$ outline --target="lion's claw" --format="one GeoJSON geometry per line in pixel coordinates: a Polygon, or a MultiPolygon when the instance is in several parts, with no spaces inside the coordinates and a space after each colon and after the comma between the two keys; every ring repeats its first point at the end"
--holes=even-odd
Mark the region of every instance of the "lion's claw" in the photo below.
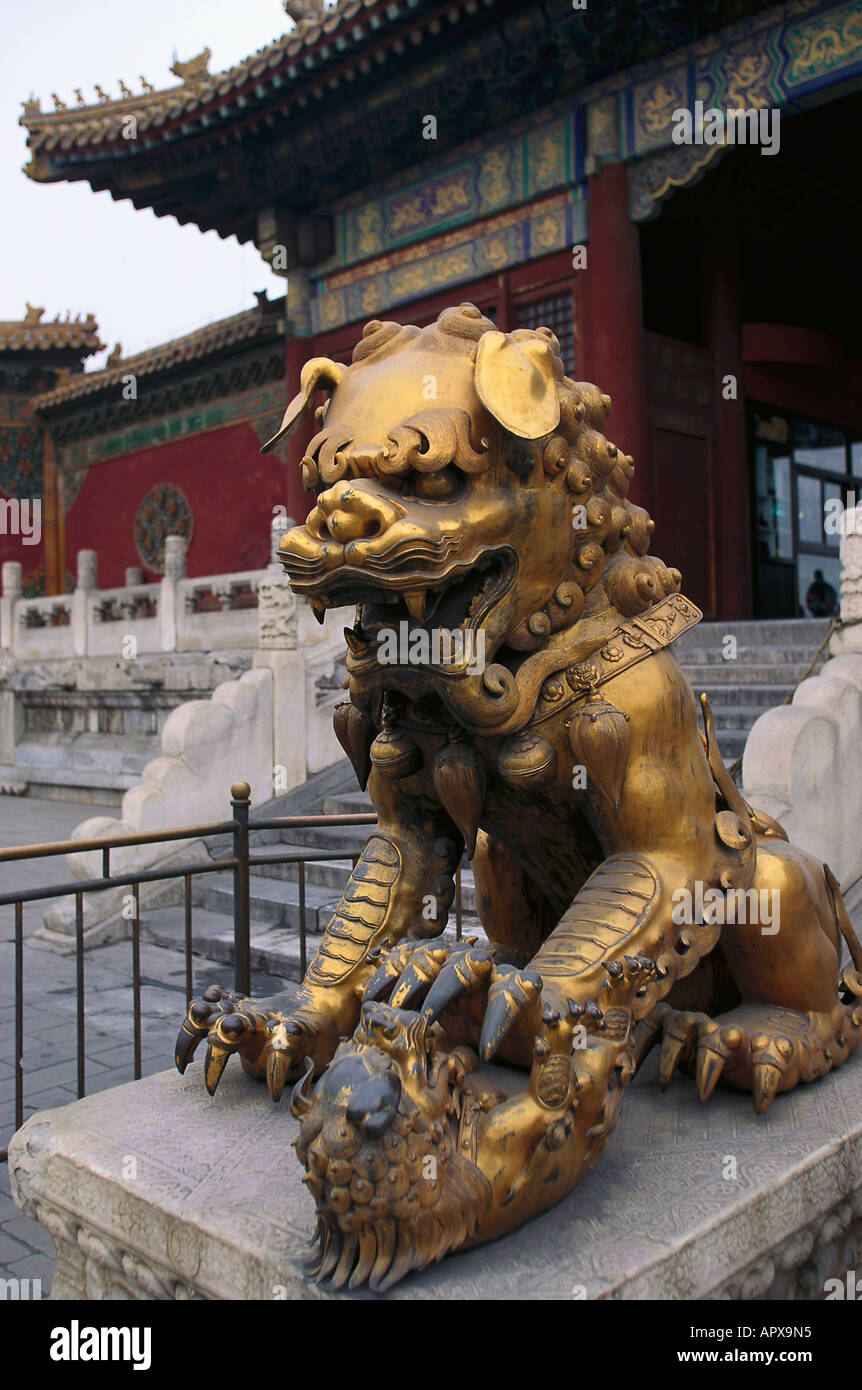
{"type": "Polygon", "coordinates": [[[491,971],[493,956],[489,950],[475,946],[475,937],[450,947],[422,942],[402,942],[386,956],[368,982],[363,992],[363,1003],[382,1002],[388,995],[388,1002],[393,1008],[410,1009],[418,1008],[424,995],[423,1013],[431,1022],[460,996],[467,994],[480,987],[491,971]]]}
{"type": "Polygon", "coordinates": [[[667,1010],[663,1020],[664,1031],[659,1072],[660,1085],[664,1090],[670,1083],[681,1060],[689,1060],[695,1048],[694,1069],[698,1097],[703,1102],[709,1099],[728,1062],[742,1044],[743,1034],[739,1028],[722,1026],[704,1013],[667,1010]]]}
{"type": "Polygon", "coordinates": [[[210,1095],[214,1095],[230,1057],[238,1053],[245,1070],[255,1077],[266,1076],[270,1092],[275,1100],[279,1098],[291,1071],[302,1059],[311,1030],[277,1012],[260,1006],[244,996],[213,986],[206,990],[201,999],[191,1001],[177,1039],[174,1059],[178,1070],[183,1074],[203,1039],[207,1042],[204,1064],[205,1086],[210,1095]],[[289,1039],[295,1032],[302,1036],[303,1044],[301,1048],[289,1039]]]}
{"type": "Polygon", "coordinates": [[[363,1000],[374,1002],[381,999],[401,976],[413,953],[425,949],[426,943],[402,942],[386,953],[382,961],[366,984],[362,993],[363,1000]]]}
{"type": "Polygon", "coordinates": [[[394,987],[390,996],[390,1004],[394,1007],[409,1009],[417,996],[427,991],[437,978],[447,958],[446,948],[424,945],[414,952],[394,987]]]}
{"type": "Polygon", "coordinates": [[[267,1025],[266,1060],[266,1080],[269,1093],[274,1103],[279,1100],[287,1082],[295,1073],[300,1061],[309,1062],[307,1045],[312,1037],[311,1030],[294,1017],[286,1020],[275,1019],[267,1025]]]}
{"type": "Polygon", "coordinates": [[[185,1020],[181,1026],[175,1046],[175,1063],[180,1074],[184,1073],[199,1044],[226,1015],[230,1014],[245,998],[216,986],[209,986],[200,999],[195,999],[190,1002],[185,1020]]]}
{"type": "Polygon", "coordinates": [[[520,969],[510,965],[494,966],[492,974],[487,1008],[480,1038],[479,1051],[483,1061],[491,1061],[506,1036],[517,1020],[536,1014],[534,1021],[536,1032],[539,1018],[537,1011],[543,984],[542,978],[535,971],[520,969]]]}
{"type": "Polygon", "coordinates": [[[829,1068],[833,1054],[835,1023],[828,1014],[804,1014],[774,1006],[745,1004],[716,1020],[701,1012],[684,1013],[665,1007],[661,1017],[663,1036],[659,1075],[662,1089],[668,1085],[680,1063],[693,1070],[700,1101],[708,1101],[719,1079],[752,1092],[756,1113],[763,1114],[778,1093],[789,1090],[801,1080],[809,1081],[829,1068]]]}
{"type": "Polygon", "coordinates": [[[452,951],[446,962],[439,971],[435,980],[426,997],[423,1012],[430,1021],[434,1020],[459,997],[483,986],[490,976],[493,968],[493,956],[490,950],[468,945],[452,951]]]}

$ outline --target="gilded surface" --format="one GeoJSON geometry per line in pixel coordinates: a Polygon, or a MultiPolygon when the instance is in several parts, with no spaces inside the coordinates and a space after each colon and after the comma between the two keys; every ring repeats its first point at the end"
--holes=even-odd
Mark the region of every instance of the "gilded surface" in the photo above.
{"type": "Polygon", "coordinates": [[[594,386],[565,378],[555,337],[546,328],[502,334],[471,305],[460,305],[424,329],[369,322],[348,367],[319,357],[308,363],[272,448],[328,396],[301,468],[316,502],[306,522],[282,538],[281,557],[292,584],[324,621],[329,608],[356,603],[356,619],[346,636],[350,699],[336,711],[335,730],[379,819],[289,1015],[214,989],[191,1003],[176,1049],[180,1069],[206,1038],[205,1079],[213,1092],[232,1053],[278,1097],[293,1080],[292,1110],[302,1121],[296,1149],[318,1209],[316,1278],[379,1290],[455,1249],[497,1238],[564,1198],[602,1155],[632,1077],[652,1045],[660,1045],[662,1082],[689,1070],[704,1103],[719,1084],[750,1092],[760,1113],[779,1095],[843,1062],[862,1039],[862,953],[830,869],[788,843],[781,827],[745,802],[718,755],[708,700],[697,701],[674,655],[673,641],[701,615],[681,593],[681,574],[648,553],[653,521],[626,497],[634,464],[603,433],[611,401],[594,386]],[[463,851],[472,859],[486,942],[442,938],[463,851]],[[408,642],[394,661],[380,659],[393,630],[408,642]],[[444,631],[460,640],[422,659],[444,631]],[[842,938],[854,961],[839,981],[842,938]]]}

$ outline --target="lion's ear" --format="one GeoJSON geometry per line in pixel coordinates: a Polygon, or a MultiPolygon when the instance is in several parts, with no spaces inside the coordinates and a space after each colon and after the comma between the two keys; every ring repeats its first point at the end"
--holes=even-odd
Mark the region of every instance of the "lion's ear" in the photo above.
{"type": "Polygon", "coordinates": [[[538,339],[527,339],[516,341],[499,331],[488,331],[479,340],[475,371],[476,391],[483,405],[506,430],[523,439],[538,439],[554,431],[560,420],[560,406],[551,347],[538,339]]]}
{"type": "Polygon", "coordinates": [[[314,395],[319,388],[334,390],[346,374],[347,367],[328,358],[318,357],[307,361],[301,370],[300,391],[289,403],[277,433],[262,446],[260,453],[270,453],[277,445],[291,436],[298,428],[309,411],[314,395]]]}

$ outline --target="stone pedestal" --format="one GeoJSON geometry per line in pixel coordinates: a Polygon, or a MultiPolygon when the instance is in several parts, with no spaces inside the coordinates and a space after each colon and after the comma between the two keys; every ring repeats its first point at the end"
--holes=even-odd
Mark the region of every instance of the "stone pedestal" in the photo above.
{"type": "MultiPolygon", "coordinates": [[[[750,1096],[719,1091],[702,1107],[689,1079],[681,1078],[662,1096],[653,1054],[629,1091],[617,1130],[596,1168],[565,1202],[502,1241],[452,1257],[405,1280],[385,1296],[391,1299],[578,1299],[823,1298],[825,1280],[862,1266],[862,1056],[853,1057],[839,1072],[778,1099],[765,1117],[756,1117],[750,1096]]],[[[232,1062],[212,1100],[204,1090],[201,1063],[192,1064],[184,1079],[170,1071],[32,1117],[12,1141],[9,1158],[15,1200],[51,1232],[58,1250],[52,1298],[254,1299],[374,1298],[369,1292],[329,1294],[304,1280],[301,1264],[314,1223],[314,1207],[290,1143],[298,1131],[284,1101],[278,1106],[232,1062]]]]}

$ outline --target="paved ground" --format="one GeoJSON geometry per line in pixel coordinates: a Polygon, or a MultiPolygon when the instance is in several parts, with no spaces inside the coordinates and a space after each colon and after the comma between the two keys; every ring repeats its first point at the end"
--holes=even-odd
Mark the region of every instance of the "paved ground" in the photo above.
{"type": "MultiPolygon", "coordinates": [[[[76,1099],[75,957],[57,955],[27,941],[24,952],[24,1116],[76,1099]]],[[[131,942],[123,942],[89,950],[85,959],[86,1087],[88,1094],[133,1079],[133,1050],[131,942]]],[[[184,959],[180,952],[142,942],[142,1071],[145,1076],[171,1066],[175,1037],[185,1010],[184,959]]],[[[41,1279],[43,1296],[47,1296],[53,1272],[53,1244],[46,1231],[18,1211],[10,1196],[8,1167],[0,1163],[0,1278],[41,1279]]],[[[65,837],[79,821],[101,810],[89,805],[0,796],[0,846],[37,843],[65,837]]],[[[12,909],[0,909],[0,977],[6,985],[0,1000],[0,1148],[6,1147],[14,1127],[14,1029],[12,909]]],[[[66,875],[65,859],[38,860],[0,868],[2,891],[50,885],[66,875]]],[[[196,994],[212,983],[230,983],[230,967],[195,957],[193,979],[196,994]]],[[[262,997],[292,986],[267,974],[253,977],[252,989],[262,997]]],[[[25,907],[25,935],[40,925],[44,904],[25,907]]]]}
{"type": "MultiPolygon", "coordinates": [[[[11,848],[68,839],[76,825],[93,815],[114,814],[111,807],[66,801],[0,795],[0,848],[11,848]]],[[[64,856],[59,856],[0,865],[0,892],[32,889],[66,881],[70,876],[64,856]]],[[[45,903],[24,907],[24,930],[27,935],[40,926],[45,903]]],[[[0,907],[0,939],[9,939],[13,924],[13,907],[0,907]]]]}

